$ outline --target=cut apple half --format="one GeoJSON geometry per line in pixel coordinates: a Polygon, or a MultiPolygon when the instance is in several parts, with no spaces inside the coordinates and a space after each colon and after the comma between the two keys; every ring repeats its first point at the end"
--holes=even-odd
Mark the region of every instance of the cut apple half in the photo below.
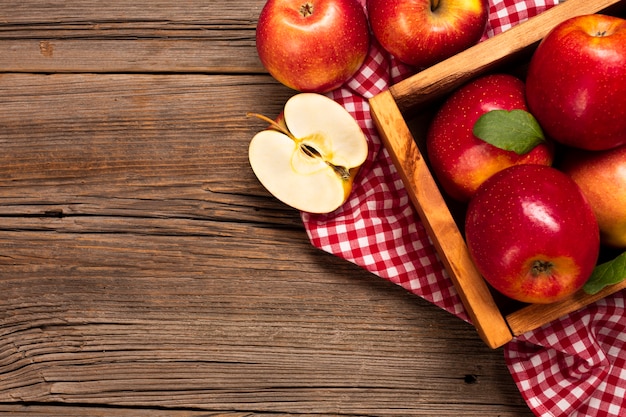
{"type": "Polygon", "coordinates": [[[356,121],[340,104],[323,95],[315,93],[302,93],[294,96],[286,102],[282,116],[277,123],[259,114],[248,114],[270,122],[270,128],[260,132],[254,136],[249,145],[249,159],[252,169],[261,183],[272,195],[286,204],[301,211],[313,213],[329,213],[340,207],[347,199],[351,191],[354,178],[360,166],[365,162],[368,152],[368,147],[366,138],[356,121]]]}

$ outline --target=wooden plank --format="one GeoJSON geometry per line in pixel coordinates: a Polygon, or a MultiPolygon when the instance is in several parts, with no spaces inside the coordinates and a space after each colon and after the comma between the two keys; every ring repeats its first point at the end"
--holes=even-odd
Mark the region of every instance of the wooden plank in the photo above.
{"type": "Polygon", "coordinates": [[[53,39],[46,35],[43,40],[0,40],[0,72],[31,72],[46,73],[50,72],[65,73],[80,72],[103,73],[167,73],[171,72],[192,73],[261,73],[265,71],[256,53],[253,36],[250,32],[238,31],[227,32],[227,36],[221,31],[213,35],[209,33],[198,39],[178,39],[165,35],[159,35],[168,39],[144,39],[132,40],[126,39],[110,40],[93,39],[89,40],[53,39]]]}
{"type": "Polygon", "coordinates": [[[59,416],[72,417],[89,415],[89,417],[210,417],[251,417],[252,414],[245,412],[228,411],[211,413],[209,416],[206,411],[182,410],[141,409],[141,408],[128,409],[108,407],[86,407],[31,405],[12,405],[0,404],[0,413],[17,417],[46,417],[59,416]]]}
{"type": "Polygon", "coordinates": [[[265,71],[257,55],[255,44],[256,20],[264,3],[260,1],[244,3],[223,0],[174,2],[170,1],[47,1],[26,0],[22,1],[7,0],[2,3],[0,33],[0,72],[146,72],[153,73],[174,72],[197,73],[257,73],[265,71]]]}
{"type": "Polygon", "coordinates": [[[616,292],[626,288],[626,281],[623,281],[606,287],[594,294],[587,294],[584,290],[580,290],[576,293],[562,301],[545,305],[537,304],[531,304],[521,309],[506,316],[506,319],[512,331],[515,335],[519,335],[535,329],[560,318],[565,315],[581,309],[616,292]]]}
{"type": "MultiPolygon", "coordinates": [[[[81,206],[95,208],[94,204],[108,204],[110,209],[131,209],[144,201],[154,201],[155,209],[181,211],[185,206],[189,215],[196,215],[204,209],[190,206],[181,200],[194,199],[200,201],[216,194],[222,194],[221,203],[232,202],[241,194],[268,198],[269,194],[260,185],[249,168],[246,149],[252,136],[267,125],[255,119],[246,117],[247,111],[262,111],[274,118],[281,110],[284,103],[293,92],[278,85],[268,76],[208,76],[92,75],[37,75],[5,74],[0,80],[3,97],[0,107],[0,143],[4,151],[0,154],[0,194],[4,203],[0,208],[0,214],[34,213],[18,205],[40,205],[40,212],[79,212],[81,206]],[[72,207],[52,207],[72,199],[72,207]]],[[[142,211],[151,205],[143,204],[142,211]]],[[[262,207],[264,202],[254,201],[262,207]]]]}
{"type": "Polygon", "coordinates": [[[478,332],[487,345],[493,348],[499,347],[512,340],[512,333],[494,301],[484,280],[472,262],[462,235],[454,220],[424,159],[395,102],[391,92],[387,91],[376,96],[370,100],[372,116],[387,150],[391,156],[414,206],[433,240],[439,256],[444,264],[478,332]]]}
{"type": "MultiPolygon", "coordinates": [[[[10,231],[16,226],[5,218],[0,232],[0,336],[0,402],[105,404],[123,407],[157,407],[218,410],[247,410],[251,412],[317,413],[355,415],[432,415],[433,409],[443,416],[474,415],[497,409],[500,415],[523,415],[524,406],[500,360],[474,336],[474,328],[394,286],[334,257],[313,249],[299,231],[261,232],[252,226],[207,223],[205,236],[181,226],[179,232],[161,236],[149,227],[144,233],[69,233],[67,228],[59,227],[57,232],[10,231]],[[440,339],[442,326],[454,337],[444,344],[440,339]],[[453,360],[463,357],[469,349],[474,352],[473,361],[453,360]],[[493,407],[495,392],[503,405],[493,407]]],[[[105,218],[93,218],[93,224],[110,222],[105,218]]]]}
{"type": "Polygon", "coordinates": [[[266,1],[262,0],[237,1],[229,0],[182,0],[178,1],[166,0],[135,0],[131,2],[124,0],[107,0],[106,2],[97,0],[2,0],[2,17],[3,27],[10,23],[31,24],[79,24],[83,23],[94,24],[118,22],[168,22],[174,26],[178,24],[191,23],[206,25],[223,25],[227,28],[233,24],[244,25],[248,27],[254,27],[256,19],[266,1]]]}

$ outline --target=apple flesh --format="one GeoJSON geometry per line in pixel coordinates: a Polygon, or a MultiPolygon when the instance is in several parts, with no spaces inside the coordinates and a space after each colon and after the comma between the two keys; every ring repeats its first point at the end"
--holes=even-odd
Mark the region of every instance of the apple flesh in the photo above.
{"type": "Polygon", "coordinates": [[[493,110],[527,110],[525,98],[525,87],[523,81],[516,77],[506,74],[492,74],[477,78],[456,90],[439,109],[429,127],[426,140],[427,153],[434,173],[444,191],[454,199],[464,202],[468,201],[482,183],[496,172],[513,165],[532,163],[546,165],[551,165],[554,155],[554,146],[548,141],[541,143],[527,153],[520,155],[512,151],[504,150],[488,143],[474,135],[473,127],[481,116],[493,110]]]}
{"type": "Polygon", "coordinates": [[[541,42],[531,58],[526,82],[528,106],[544,129],[554,140],[567,145],[589,150],[603,150],[626,144],[626,20],[617,17],[595,14],[575,17],[567,20],[556,26],[541,42]]]}
{"type": "Polygon", "coordinates": [[[465,224],[466,240],[470,254],[478,270],[495,289],[512,299],[529,303],[552,303],[571,295],[583,286],[590,276],[597,262],[600,247],[598,224],[590,206],[580,189],[570,177],[555,168],[538,165],[518,165],[503,170],[493,176],[483,184],[469,204],[465,224]]]}
{"type": "Polygon", "coordinates": [[[316,93],[300,93],[289,99],[285,105],[281,120],[277,123],[260,116],[271,124],[271,128],[261,131],[254,136],[249,145],[249,160],[254,173],[265,188],[273,195],[284,203],[301,211],[313,213],[326,213],[334,211],[346,201],[351,191],[353,182],[359,168],[366,160],[368,153],[368,147],[366,138],[356,121],[341,105],[327,97],[316,93]]]}
{"type": "Polygon", "coordinates": [[[560,168],[567,174],[579,185],[590,204],[596,216],[599,225],[601,242],[608,246],[617,248],[626,249],[626,145],[608,150],[593,152],[572,149],[564,154],[560,168]]]}
{"type": "Polygon", "coordinates": [[[388,52],[404,63],[420,68],[428,67],[449,57],[477,43],[484,33],[488,17],[488,2],[484,0],[367,0],[367,8],[372,31],[379,42],[388,52]]]}
{"type": "Polygon", "coordinates": [[[353,76],[363,63],[369,51],[370,35],[367,17],[362,5],[356,0],[268,0],[259,16],[256,31],[256,45],[259,58],[270,74],[284,85],[298,91],[323,93],[338,88],[353,76]]]}

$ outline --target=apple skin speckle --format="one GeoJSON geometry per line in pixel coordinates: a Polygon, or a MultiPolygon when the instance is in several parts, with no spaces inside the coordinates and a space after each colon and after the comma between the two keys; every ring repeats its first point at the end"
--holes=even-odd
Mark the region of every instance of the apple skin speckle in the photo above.
{"type": "Polygon", "coordinates": [[[492,110],[528,110],[525,99],[525,87],[523,81],[516,77],[506,74],[490,74],[476,79],[459,88],[447,99],[435,115],[427,133],[426,143],[427,153],[434,174],[444,191],[454,199],[464,202],[468,201],[482,183],[493,174],[509,166],[530,163],[551,165],[554,157],[554,145],[549,141],[539,145],[527,154],[519,155],[514,152],[500,149],[476,137],[473,133],[474,124],[483,115],[492,110]]]}
{"type": "Polygon", "coordinates": [[[527,164],[510,167],[495,174],[482,185],[469,203],[465,223],[465,235],[470,254],[479,272],[496,290],[515,300],[531,303],[551,303],[567,297],[582,287],[590,275],[597,262],[600,245],[598,224],[591,207],[579,188],[571,178],[554,168],[535,164],[527,164]]]}
{"type": "Polygon", "coordinates": [[[366,14],[361,4],[356,0],[310,0],[301,2],[290,0],[268,0],[260,13],[256,29],[256,46],[258,55],[263,65],[273,77],[288,87],[301,92],[325,93],[340,87],[358,71],[368,55],[370,44],[370,33],[366,14]]]}
{"type": "Polygon", "coordinates": [[[559,24],[542,40],[531,58],[526,80],[528,105],[546,133],[558,142],[573,147],[596,151],[609,149],[626,144],[626,58],[626,19],[602,14],[591,14],[573,17],[559,24]],[[602,32],[603,36],[599,37],[597,32],[602,32]]]}

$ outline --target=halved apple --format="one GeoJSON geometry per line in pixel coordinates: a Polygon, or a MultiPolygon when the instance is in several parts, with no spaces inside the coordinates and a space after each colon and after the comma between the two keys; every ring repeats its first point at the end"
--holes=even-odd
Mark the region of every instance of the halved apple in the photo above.
{"type": "Polygon", "coordinates": [[[289,99],[285,105],[282,119],[277,123],[259,114],[249,114],[270,122],[271,127],[255,135],[249,144],[249,159],[252,169],[261,183],[271,194],[284,203],[301,211],[313,213],[329,213],[340,207],[347,199],[351,191],[354,178],[360,166],[365,162],[368,152],[367,140],[355,119],[341,105],[324,95],[313,93],[300,93],[289,99]]]}

